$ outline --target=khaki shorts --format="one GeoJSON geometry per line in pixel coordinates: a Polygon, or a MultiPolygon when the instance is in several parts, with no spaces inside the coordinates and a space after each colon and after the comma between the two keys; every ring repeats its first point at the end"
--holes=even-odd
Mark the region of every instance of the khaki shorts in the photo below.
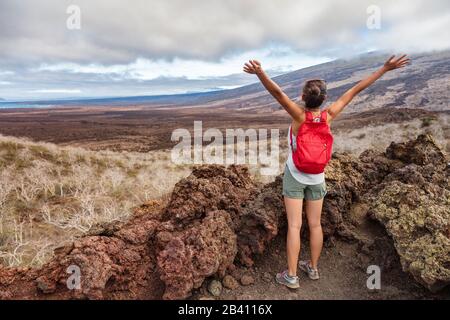
{"type": "Polygon", "coordinates": [[[283,195],[289,198],[297,199],[314,200],[319,200],[324,198],[327,192],[326,189],[326,185],[325,180],[323,183],[315,185],[306,185],[299,182],[294,178],[286,166],[283,178],[283,195]]]}

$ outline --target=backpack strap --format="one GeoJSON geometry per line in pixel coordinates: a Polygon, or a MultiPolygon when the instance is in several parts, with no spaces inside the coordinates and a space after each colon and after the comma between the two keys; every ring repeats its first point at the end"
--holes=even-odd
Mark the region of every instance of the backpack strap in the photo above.
{"type": "Polygon", "coordinates": [[[321,122],[327,122],[327,117],[328,113],[327,115],[327,110],[323,110],[321,113],[320,118],[321,118],[321,122]]]}
{"type": "MultiPolygon", "coordinates": [[[[313,122],[314,118],[312,112],[308,111],[305,111],[305,113],[306,117],[305,122],[313,122]]],[[[322,110],[320,114],[320,122],[326,122],[327,120],[327,112],[326,110],[322,110]]]]}
{"type": "Polygon", "coordinates": [[[290,126],[289,129],[290,139],[290,143],[291,149],[293,152],[293,148],[292,133],[292,126],[290,126]]]}

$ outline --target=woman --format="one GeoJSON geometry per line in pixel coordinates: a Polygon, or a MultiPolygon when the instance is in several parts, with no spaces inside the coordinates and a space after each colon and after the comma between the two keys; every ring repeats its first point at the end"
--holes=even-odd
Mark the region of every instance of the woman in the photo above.
{"type": "MultiPolygon", "coordinates": [[[[283,180],[283,193],[288,222],[287,241],[287,261],[288,269],[276,275],[277,282],[291,288],[299,288],[299,281],[297,275],[297,266],[300,249],[300,231],[302,223],[302,214],[303,200],[305,200],[305,208],[310,234],[310,243],[311,257],[310,261],[300,261],[299,266],[311,279],[315,280],[319,279],[318,263],[323,243],[323,236],[321,224],[321,212],[326,189],[324,173],[306,173],[299,170],[293,160],[292,154],[296,149],[295,141],[300,128],[305,122],[308,112],[312,113],[313,121],[322,119],[328,126],[352,100],[357,94],[368,87],[387,72],[395,69],[402,68],[410,62],[405,54],[397,58],[393,55],[386,61],[382,67],[343,94],[338,100],[322,111],[320,107],[326,99],[326,84],[324,80],[308,80],[303,87],[301,98],[303,106],[298,105],[289,98],[274,81],[269,78],[262,68],[260,62],[252,60],[244,64],[244,71],[250,74],[256,74],[264,86],[269,92],[282,106],[288,112],[292,119],[289,137],[289,154],[283,180]]],[[[310,120],[312,115],[308,115],[310,120]]]]}

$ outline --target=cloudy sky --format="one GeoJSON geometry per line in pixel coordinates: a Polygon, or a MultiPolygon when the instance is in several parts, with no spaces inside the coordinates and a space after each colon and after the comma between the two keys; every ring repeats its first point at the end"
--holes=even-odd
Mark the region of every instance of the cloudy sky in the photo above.
{"type": "Polygon", "coordinates": [[[0,99],[31,99],[77,97],[146,95],[203,91],[234,87],[254,82],[256,78],[242,73],[242,63],[251,58],[259,59],[272,76],[308,66],[373,50],[396,52],[414,52],[449,49],[450,7],[448,0],[395,0],[314,0],[132,0],[0,0],[0,99]],[[77,7],[81,12],[78,20],[77,7]]]}

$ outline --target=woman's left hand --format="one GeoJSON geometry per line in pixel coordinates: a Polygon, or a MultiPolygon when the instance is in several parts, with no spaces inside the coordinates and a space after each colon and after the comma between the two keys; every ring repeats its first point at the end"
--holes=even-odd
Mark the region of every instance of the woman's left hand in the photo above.
{"type": "Polygon", "coordinates": [[[395,58],[395,55],[392,55],[385,63],[383,67],[384,70],[386,71],[390,71],[396,69],[401,68],[407,65],[410,61],[409,56],[408,58],[406,54],[399,57],[400,58],[395,58]]]}

